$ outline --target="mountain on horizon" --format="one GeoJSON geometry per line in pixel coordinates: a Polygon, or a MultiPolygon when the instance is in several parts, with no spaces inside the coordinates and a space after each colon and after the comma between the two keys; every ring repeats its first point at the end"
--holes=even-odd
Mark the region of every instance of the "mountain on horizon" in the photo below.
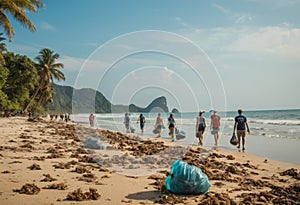
{"type": "Polygon", "coordinates": [[[54,89],[53,102],[46,107],[48,112],[53,114],[58,113],[92,113],[90,112],[99,113],[108,113],[115,112],[113,113],[136,112],[168,112],[167,102],[164,96],[159,97],[155,99],[145,108],[139,107],[133,104],[127,105],[113,105],[101,92],[88,88],[76,89],[70,86],[65,86],[54,84],[54,89]]]}

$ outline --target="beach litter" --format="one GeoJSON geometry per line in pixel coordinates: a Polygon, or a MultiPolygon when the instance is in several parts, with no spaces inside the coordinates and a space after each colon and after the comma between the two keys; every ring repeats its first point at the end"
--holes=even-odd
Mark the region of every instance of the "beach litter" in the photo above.
{"type": "Polygon", "coordinates": [[[206,174],[202,172],[202,170],[198,167],[194,166],[182,161],[183,160],[177,160],[173,163],[170,174],[165,181],[166,183],[166,188],[170,191],[175,194],[193,194],[193,195],[206,193],[210,187],[210,183],[208,178],[206,174]]]}
{"type": "Polygon", "coordinates": [[[186,132],[181,130],[178,130],[176,127],[175,130],[176,140],[184,139],[186,136],[186,132]]]}
{"type": "Polygon", "coordinates": [[[32,184],[26,183],[28,184],[23,185],[21,189],[16,189],[12,191],[17,192],[19,193],[22,194],[34,195],[39,193],[40,192],[40,188],[35,185],[36,184],[32,184]]]}
{"type": "Polygon", "coordinates": [[[238,139],[235,133],[234,132],[230,140],[230,143],[235,146],[236,145],[238,144],[238,139]]]}
{"type": "Polygon", "coordinates": [[[106,145],[98,138],[95,138],[90,136],[86,139],[85,144],[85,148],[96,149],[106,149],[106,145]]]}
{"type": "Polygon", "coordinates": [[[45,186],[45,187],[42,188],[45,189],[51,189],[62,190],[66,190],[67,189],[67,185],[63,183],[57,183],[59,184],[54,183],[53,184],[45,186]]]}
{"type": "Polygon", "coordinates": [[[78,189],[68,194],[66,199],[68,200],[75,201],[93,200],[96,200],[100,198],[102,196],[98,193],[97,189],[93,188],[89,188],[89,191],[88,191],[84,193],[82,191],[79,187],[78,189]]]}
{"type": "Polygon", "coordinates": [[[28,167],[30,170],[41,170],[41,169],[40,165],[39,165],[35,163],[28,167]]]}

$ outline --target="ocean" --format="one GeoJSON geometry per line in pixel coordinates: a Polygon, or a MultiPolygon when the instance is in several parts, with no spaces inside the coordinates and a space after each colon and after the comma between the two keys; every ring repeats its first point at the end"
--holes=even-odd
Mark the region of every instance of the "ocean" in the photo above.
{"type": "MultiPolygon", "coordinates": [[[[247,118],[251,133],[246,138],[246,151],[266,158],[288,162],[296,164],[300,164],[299,150],[300,146],[300,109],[294,109],[292,110],[272,110],[244,111],[244,114],[247,118]]],[[[197,113],[188,112],[186,113],[175,113],[176,126],[178,129],[186,132],[186,138],[181,140],[175,141],[175,143],[196,146],[199,140],[195,138],[195,127],[197,113]]],[[[237,111],[218,112],[221,117],[221,124],[219,144],[219,149],[224,149],[237,150],[237,148],[230,144],[229,141],[233,131],[234,118],[237,114],[237,111]]],[[[95,128],[97,127],[125,132],[124,119],[124,114],[120,113],[114,114],[96,114],[95,128]]],[[[158,113],[143,113],[146,119],[143,136],[149,138],[155,138],[156,135],[152,133],[156,119],[158,113]]],[[[213,148],[214,144],[214,140],[209,129],[211,112],[207,111],[204,115],[206,121],[207,127],[204,134],[204,146],[208,148],[213,148]]],[[[137,121],[140,113],[130,113],[131,126],[135,128],[135,134],[142,135],[137,121]]],[[[79,114],[71,116],[73,121],[80,124],[88,125],[88,120],[89,114],[79,114]]],[[[170,139],[167,128],[163,130],[162,138],[167,140],[170,139]]],[[[163,117],[165,126],[167,127],[167,118],[169,117],[169,113],[161,113],[162,118],[163,117]]]]}

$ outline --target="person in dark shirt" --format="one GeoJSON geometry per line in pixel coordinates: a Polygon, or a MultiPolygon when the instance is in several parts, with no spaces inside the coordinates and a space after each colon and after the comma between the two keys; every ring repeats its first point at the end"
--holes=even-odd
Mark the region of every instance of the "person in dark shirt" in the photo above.
{"type": "Polygon", "coordinates": [[[238,144],[237,148],[239,149],[240,147],[240,140],[242,137],[242,148],[243,152],[245,149],[245,145],[246,129],[247,127],[247,131],[250,135],[250,130],[247,122],[247,118],[243,115],[242,116],[243,111],[240,109],[239,108],[238,113],[239,115],[235,117],[235,121],[234,128],[233,132],[235,132],[235,130],[237,130],[238,144]]]}
{"type": "Polygon", "coordinates": [[[140,114],[139,118],[137,122],[138,123],[139,121],[140,125],[141,133],[143,133],[144,132],[145,118],[143,115],[144,114],[140,114]]]}
{"type": "Polygon", "coordinates": [[[170,131],[169,134],[171,135],[172,141],[173,142],[174,142],[175,134],[175,128],[176,124],[173,113],[171,113],[168,119],[168,126],[170,131]]]}

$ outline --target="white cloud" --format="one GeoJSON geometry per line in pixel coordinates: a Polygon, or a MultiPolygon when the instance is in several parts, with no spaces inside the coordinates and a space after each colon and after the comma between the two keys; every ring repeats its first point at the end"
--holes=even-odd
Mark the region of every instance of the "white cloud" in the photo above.
{"type": "Polygon", "coordinates": [[[271,59],[291,61],[299,62],[300,44],[300,29],[293,27],[288,22],[277,26],[255,27],[245,27],[247,26],[224,28],[222,27],[210,29],[199,29],[194,32],[190,30],[184,31],[184,35],[193,40],[198,45],[210,54],[218,53],[222,55],[227,55],[230,53],[236,53],[243,52],[255,55],[263,55],[267,56],[271,59]]]}
{"type": "Polygon", "coordinates": [[[78,72],[82,69],[84,69],[84,72],[89,71],[93,72],[96,71],[102,71],[106,69],[109,65],[108,63],[91,59],[79,58],[68,56],[61,56],[60,60],[64,65],[65,69],[69,70],[70,71],[74,71],[78,72]]]}
{"type": "Polygon", "coordinates": [[[183,18],[177,17],[175,19],[178,24],[184,27],[188,27],[188,24],[181,19],[183,18]]]}
{"type": "Polygon", "coordinates": [[[234,20],[235,22],[236,23],[241,24],[249,22],[255,19],[255,16],[252,15],[247,13],[241,13],[233,11],[229,9],[225,8],[222,6],[218,4],[214,3],[215,4],[211,4],[216,8],[222,13],[226,16],[234,20]]]}
{"type": "Polygon", "coordinates": [[[296,4],[300,4],[300,0],[248,0],[248,1],[257,3],[258,4],[271,8],[276,8],[274,9],[286,7],[293,6],[296,4]]]}
{"type": "Polygon", "coordinates": [[[40,28],[43,30],[52,31],[56,30],[54,26],[48,23],[49,22],[42,21],[40,24],[40,28]]]}
{"type": "Polygon", "coordinates": [[[254,52],[261,53],[270,54],[283,57],[295,58],[299,58],[300,48],[300,29],[294,28],[290,28],[275,26],[263,27],[256,30],[250,30],[242,35],[240,35],[237,40],[231,44],[233,45],[228,46],[228,50],[232,51],[241,52],[254,52]]]}

